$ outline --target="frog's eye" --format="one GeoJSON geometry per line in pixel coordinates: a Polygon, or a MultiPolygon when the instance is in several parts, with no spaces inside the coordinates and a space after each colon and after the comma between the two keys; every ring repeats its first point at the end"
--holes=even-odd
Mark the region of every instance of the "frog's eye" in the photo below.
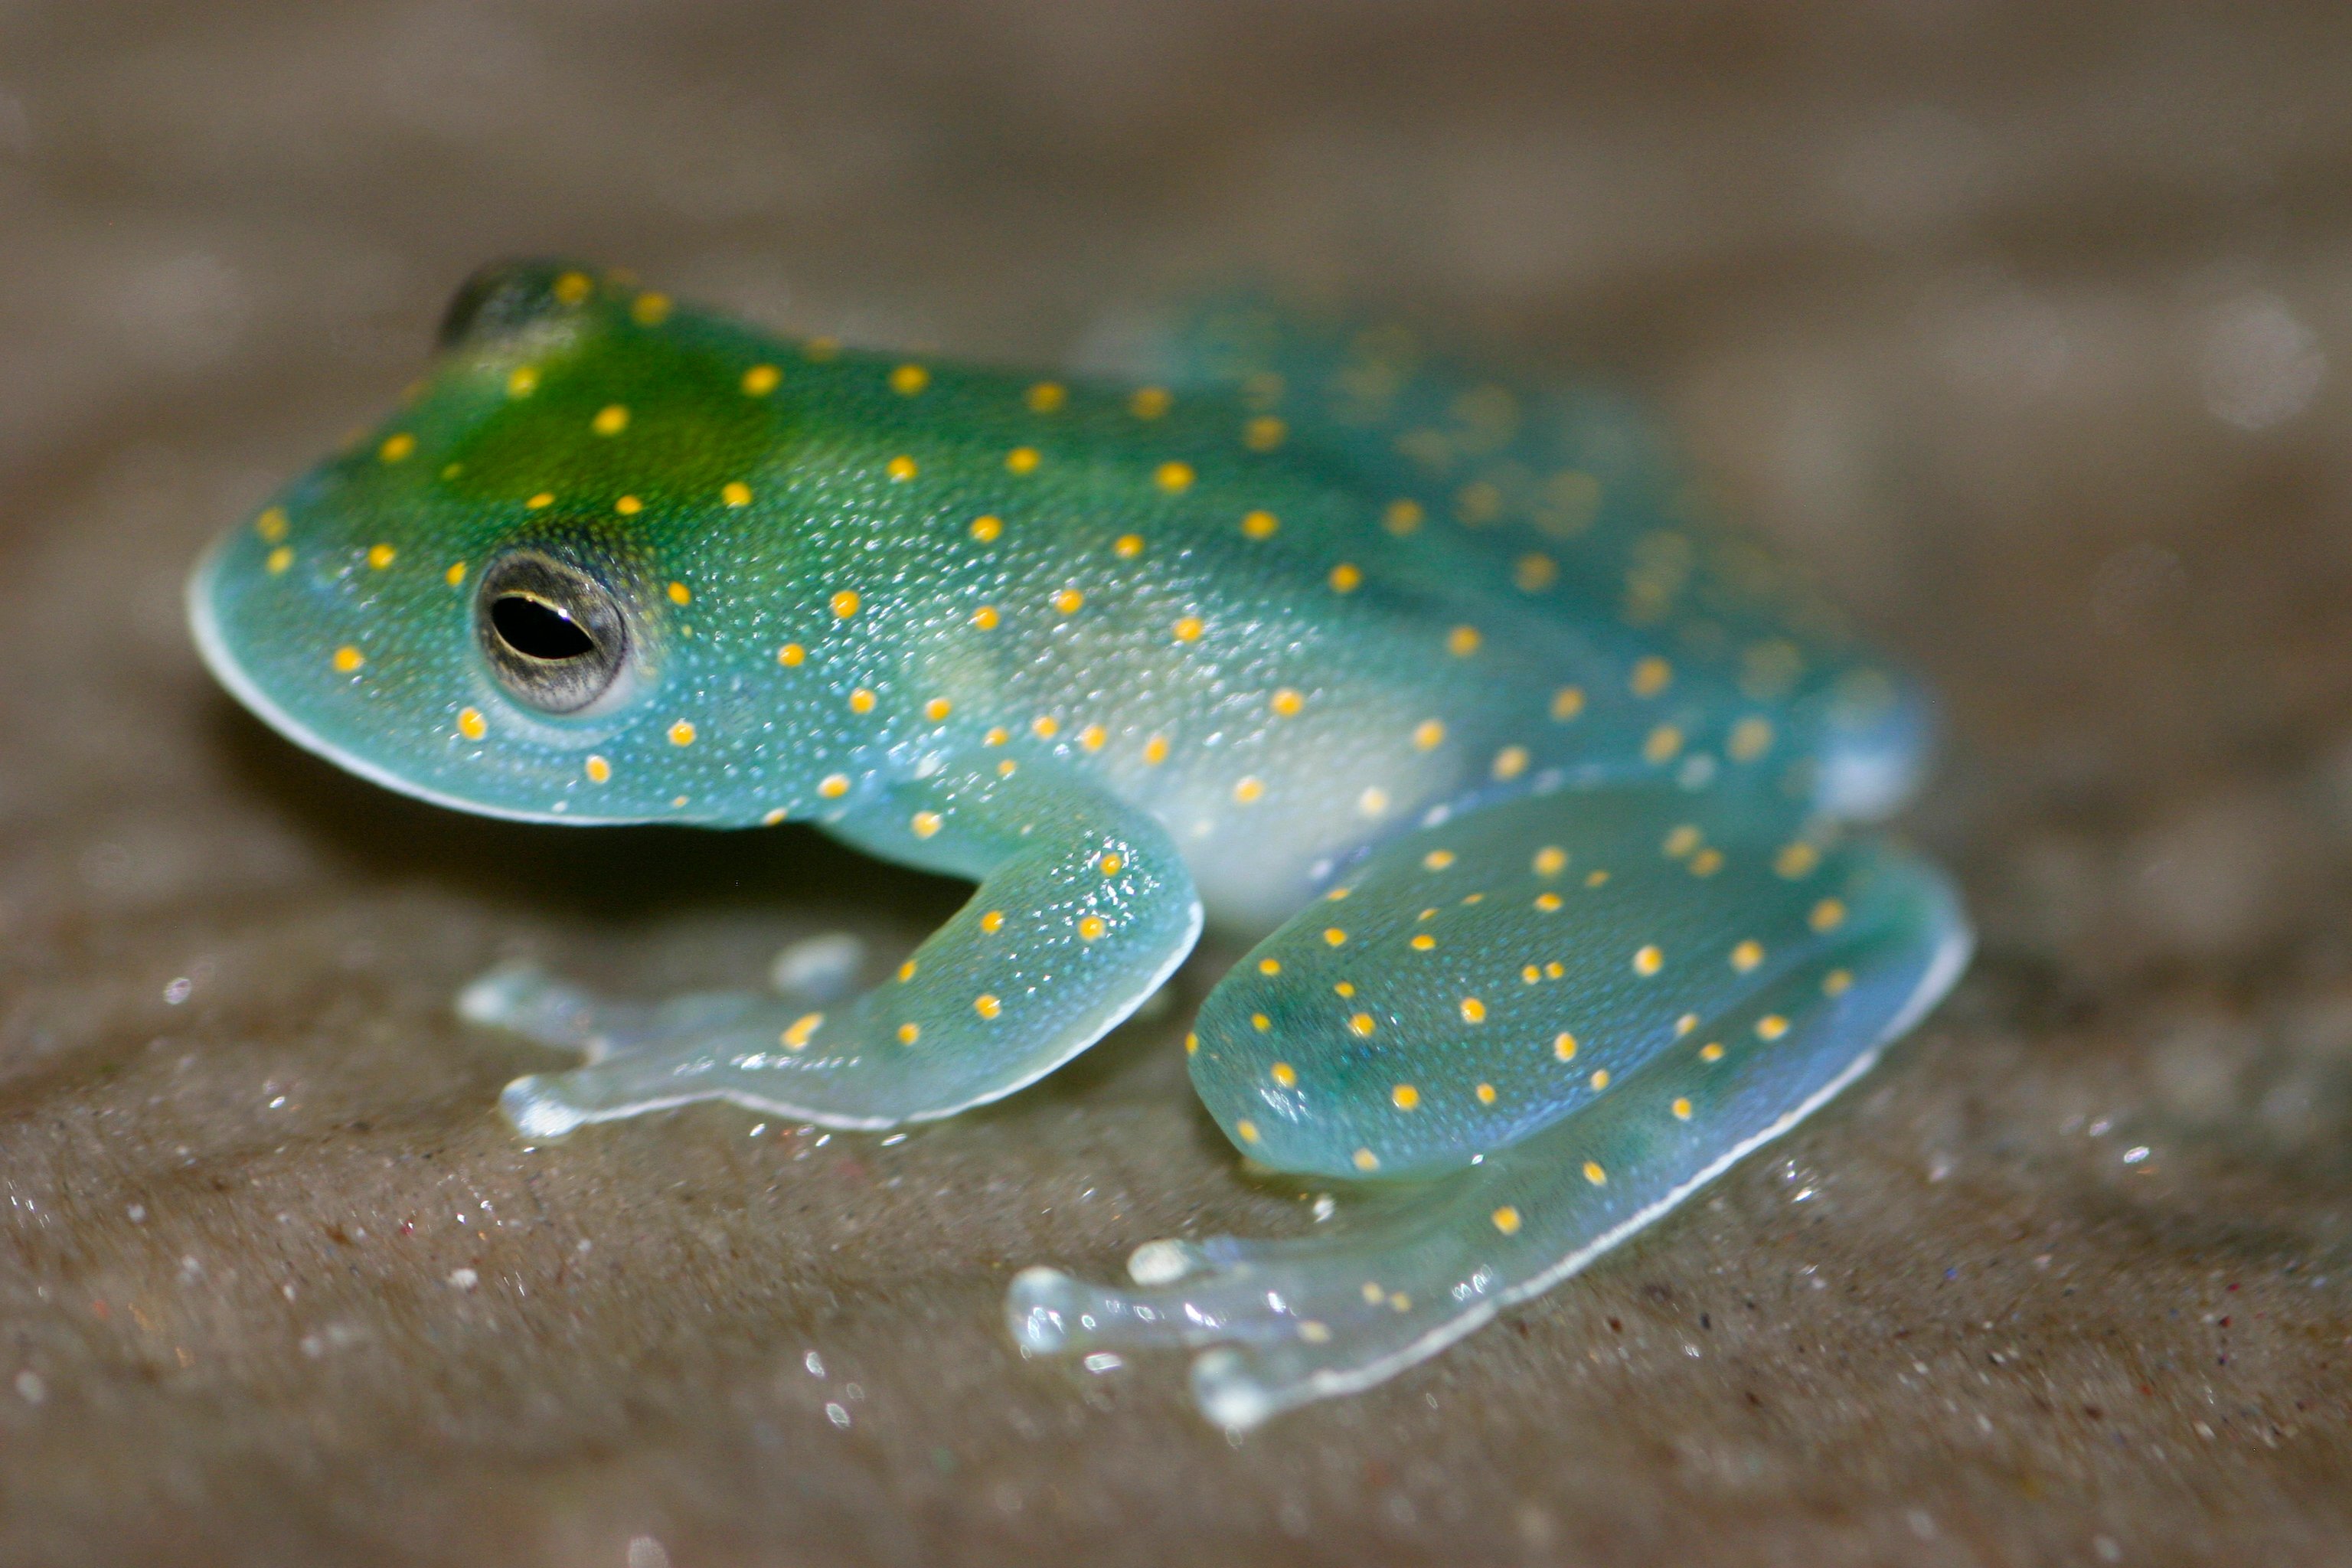
{"type": "Polygon", "coordinates": [[[547,713],[571,713],[589,706],[611,687],[628,661],[629,625],[621,605],[609,589],[585,572],[536,552],[519,551],[499,558],[483,573],[475,603],[476,635],[494,674],[509,693],[525,704],[547,713]]]}

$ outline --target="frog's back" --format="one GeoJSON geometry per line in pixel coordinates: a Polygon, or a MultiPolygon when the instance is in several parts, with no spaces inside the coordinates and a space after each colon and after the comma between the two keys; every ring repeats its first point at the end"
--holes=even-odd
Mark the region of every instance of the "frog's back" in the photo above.
{"type": "Polygon", "coordinates": [[[975,732],[1074,763],[1156,812],[1190,850],[1213,910],[1253,922],[1285,913],[1351,852],[1435,813],[1530,791],[1644,778],[1818,801],[1846,813],[1884,808],[1907,786],[1924,725],[1900,684],[1859,661],[1828,611],[1756,544],[1705,517],[1643,425],[1611,396],[1510,388],[1418,362],[1391,335],[1318,332],[1250,312],[1201,322],[1167,360],[1165,382],[1129,387],[1040,382],[987,372],[874,362],[854,369],[863,394],[843,424],[865,442],[905,440],[915,528],[936,545],[902,679],[915,690],[945,692],[975,732]],[[887,386],[925,417],[896,433],[868,405],[887,386]],[[1252,352],[1224,352],[1239,323],[1252,352]]]}

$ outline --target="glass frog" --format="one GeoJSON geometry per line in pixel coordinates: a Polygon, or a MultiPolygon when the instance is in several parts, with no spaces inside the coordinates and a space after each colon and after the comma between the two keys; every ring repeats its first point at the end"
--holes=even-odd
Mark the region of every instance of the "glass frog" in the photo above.
{"type": "Polygon", "coordinates": [[[1247,303],[1207,307],[1168,329],[1139,384],[1042,377],[778,338],[588,268],[551,262],[490,268],[452,304],[434,369],[383,427],[300,478],[206,554],[189,588],[195,641],[226,687],[289,739],[388,787],[461,810],[540,823],[811,824],[877,856],[975,882],[972,899],[876,987],[842,1004],[751,992],[630,1007],[524,968],[487,974],[460,999],[467,1017],[585,1053],[585,1065],[515,1080],[500,1104],[530,1139],[708,1098],[839,1129],[880,1129],[950,1115],[1029,1085],[1101,1037],[1170,979],[1209,918],[1256,944],[1205,1000],[1184,1047],[1200,1100],[1250,1161],[1349,1194],[1339,1215],[1299,1239],[1148,1242],[1117,1287],[1034,1268],[1012,1282],[1012,1333],[1032,1353],[1185,1344],[1202,1408],[1229,1428],[1386,1378],[1576,1271],[1848,1085],[1956,981],[1971,939],[1953,888],[1935,868],[1865,827],[1911,790],[1931,725],[1919,690],[1854,647],[1832,614],[1757,545],[1713,520],[1647,424],[1615,396],[1477,379],[1389,331],[1297,321],[1247,303]]]}

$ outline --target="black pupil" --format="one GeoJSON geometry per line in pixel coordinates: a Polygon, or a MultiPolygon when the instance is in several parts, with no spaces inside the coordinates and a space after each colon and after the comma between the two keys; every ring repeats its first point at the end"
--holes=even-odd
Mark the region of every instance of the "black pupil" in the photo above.
{"type": "Polygon", "coordinates": [[[490,620],[500,638],[516,652],[543,661],[555,662],[575,658],[595,650],[595,643],[568,615],[542,600],[521,595],[506,595],[495,599],[490,607],[490,620]]]}

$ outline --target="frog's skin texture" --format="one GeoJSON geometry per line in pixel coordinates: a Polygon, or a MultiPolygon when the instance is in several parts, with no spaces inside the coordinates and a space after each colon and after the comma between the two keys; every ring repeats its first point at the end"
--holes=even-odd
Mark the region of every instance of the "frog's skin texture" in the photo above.
{"type": "Polygon", "coordinates": [[[1958,900],[1937,870],[1845,823],[1887,810],[1908,791],[1928,728],[1916,693],[1852,649],[1831,617],[1758,548],[1705,519],[1650,433],[1611,398],[1506,389],[1421,361],[1404,341],[1221,309],[1169,335],[1151,385],[1084,384],[780,340],[585,269],[551,264],[494,269],[460,294],[436,368],[387,425],[293,484],[206,556],[190,586],[195,637],[223,682],[289,737],[375,781],[460,809],[534,821],[749,826],[806,820],[880,857],[976,881],[974,898],[878,987],[841,1005],[749,994],[619,1007],[526,970],[489,974],[462,999],[467,1016],[587,1054],[587,1066],[515,1081],[502,1107],[531,1138],[706,1098],[855,1130],[940,1117],[1019,1089],[1099,1038],[1168,979],[1209,916],[1261,942],[1205,1002],[1187,1047],[1194,1085],[1219,1126],[1255,1161],[1361,1195],[1305,1240],[1148,1244],[1118,1289],[1034,1268],[1013,1281],[1012,1331],[1033,1352],[1196,1344],[1195,1393],[1229,1426],[1391,1375],[1602,1253],[1855,1078],[1957,978],[1970,940],[1958,900]]]}

